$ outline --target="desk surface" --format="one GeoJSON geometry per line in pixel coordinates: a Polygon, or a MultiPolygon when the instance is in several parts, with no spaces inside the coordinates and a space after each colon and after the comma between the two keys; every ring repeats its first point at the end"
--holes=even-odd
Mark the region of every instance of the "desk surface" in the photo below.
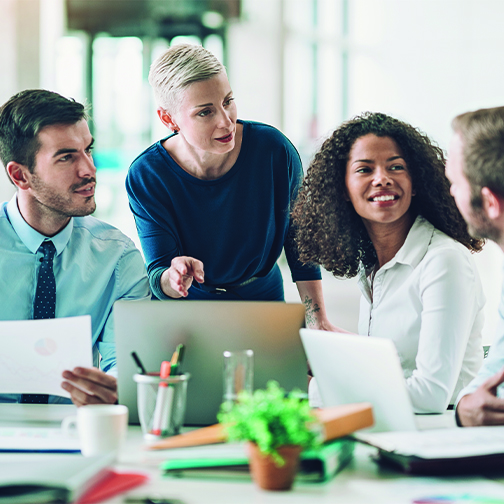
{"type": "MultiPolygon", "coordinates": [[[[141,472],[150,476],[150,482],[130,491],[127,496],[160,496],[167,498],[179,499],[185,504],[258,504],[281,503],[297,504],[301,503],[382,504],[412,504],[417,500],[438,496],[470,494],[476,496],[497,499],[491,502],[504,502],[504,480],[492,480],[479,477],[450,478],[416,477],[407,476],[389,469],[381,468],[369,458],[375,453],[374,449],[365,445],[357,444],[353,461],[330,481],[326,483],[295,483],[292,492],[270,492],[259,489],[250,481],[222,480],[164,477],[158,465],[169,457],[169,450],[159,451],[151,451],[145,450],[140,427],[129,427],[127,442],[120,453],[116,467],[118,471],[141,472]]],[[[426,427],[451,426],[454,420],[448,416],[429,416],[422,419],[426,427]]],[[[124,494],[105,501],[105,504],[116,504],[123,503],[125,498],[124,494]]],[[[17,456],[12,454],[1,454],[0,459],[17,456]]]]}
{"type": "MultiPolygon", "coordinates": [[[[419,499],[441,495],[468,494],[497,498],[504,502],[504,485],[500,482],[479,477],[469,478],[435,478],[406,476],[392,470],[381,468],[370,457],[376,452],[373,448],[357,444],[353,461],[330,481],[326,483],[295,483],[292,492],[270,492],[258,489],[252,482],[198,479],[186,477],[182,478],[164,477],[158,467],[161,462],[169,457],[169,450],[156,452],[146,451],[139,427],[130,427],[126,446],[120,454],[117,469],[127,471],[140,471],[151,475],[150,482],[131,491],[128,495],[149,496],[157,495],[179,499],[186,504],[218,503],[223,504],[262,504],[287,502],[291,504],[303,503],[382,504],[410,504],[419,499]]],[[[425,417],[425,424],[435,426],[450,424],[447,417],[425,417]]],[[[118,504],[124,502],[124,495],[107,500],[107,504],[118,504]]]]}

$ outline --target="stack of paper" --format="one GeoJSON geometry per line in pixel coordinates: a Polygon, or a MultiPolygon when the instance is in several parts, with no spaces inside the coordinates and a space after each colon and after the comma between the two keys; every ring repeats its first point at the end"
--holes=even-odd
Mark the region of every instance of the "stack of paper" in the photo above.
{"type": "Polygon", "coordinates": [[[378,448],[378,461],[391,464],[407,473],[430,474],[436,475],[443,474],[459,474],[491,472],[502,471],[504,459],[504,426],[492,426],[490,427],[451,428],[422,431],[401,432],[361,433],[354,435],[357,440],[378,448]]]}

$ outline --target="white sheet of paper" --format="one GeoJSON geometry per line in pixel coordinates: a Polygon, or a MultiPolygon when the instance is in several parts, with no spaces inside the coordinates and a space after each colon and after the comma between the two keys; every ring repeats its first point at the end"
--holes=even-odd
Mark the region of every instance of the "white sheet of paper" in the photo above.
{"type": "Polygon", "coordinates": [[[52,451],[63,452],[67,451],[72,452],[80,451],[80,443],[77,436],[73,437],[65,435],[61,428],[15,427],[4,427],[0,426],[0,452],[7,451],[52,451]]]}
{"type": "Polygon", "coordinates": [[[34,320],[8,321],[0,321],[0,347],[2,351],[0,355],[0,393],[42,393],[70,397],[68,393],[61,387],[62,373],[65,369],[70,370],[77,366],[86,367],[92,367],[92,346],[91,317],[87,316],[34,320]]]}

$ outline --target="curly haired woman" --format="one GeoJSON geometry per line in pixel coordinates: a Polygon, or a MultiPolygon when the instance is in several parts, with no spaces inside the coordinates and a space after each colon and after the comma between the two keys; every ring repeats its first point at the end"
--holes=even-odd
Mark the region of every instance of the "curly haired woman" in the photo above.
{"type": "Polygon", "coordinates": [[[471,253],[482,248],[483,242],[471,237],[450,193],[450,185],[444,173],[445,160],[441,149],[432,143],[428,137],[410,125],[381,113],[366,113],[340,125],[324,143],[312,162],[293,210],[293,217],[297,227],[297,242],[301,261],[321,265],[336,276],[349,278],[357,276],[362,294],[359,321],[359,334],[393,339],[396,345],[414,410],[420,413],[442,412],[452,403],[460,390],[474,377],[482,362],[481,332],[483,321],[484,294],[471,253]]]}

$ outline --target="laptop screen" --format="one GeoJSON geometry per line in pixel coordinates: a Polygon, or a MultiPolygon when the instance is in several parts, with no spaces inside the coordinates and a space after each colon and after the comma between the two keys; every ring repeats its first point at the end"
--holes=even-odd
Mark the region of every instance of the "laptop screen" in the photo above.
{"type": "Polygon", "coordinates": [[[317,385],[324,407],[369,401],[373,406],[375,421],[374,431],[416,430],[416,424],[414,415],[396,348],[391,340],[381,338],[306,329],[300,329],[301,336],[317,385]]]}
{"type": "Polygon", "coordinates": [[[138,423],[136,385],[132,378],[138,369],[130,353],[134,351],[139,356],[147,372],[159,372],[161,361],[170,359],[178,344],[184,344],[185,348],[181,371],[192,374],[188,383],[185,425],[207,425],[215,423],[223,394],[223,351],[252,349],[254,353],[254,388],[264,388],[269,379],[275,379],[287,392],[295,387],[307,392],[307,364],[298,329],[304,324],[304,305],[295,303],[248,301],[188,301],[184,300],[162,301],[130,301],[120,300],[114,304],[114,318],[117,353],[119,402],[128,406],[130,413],[130,423],[138,423]]]}

